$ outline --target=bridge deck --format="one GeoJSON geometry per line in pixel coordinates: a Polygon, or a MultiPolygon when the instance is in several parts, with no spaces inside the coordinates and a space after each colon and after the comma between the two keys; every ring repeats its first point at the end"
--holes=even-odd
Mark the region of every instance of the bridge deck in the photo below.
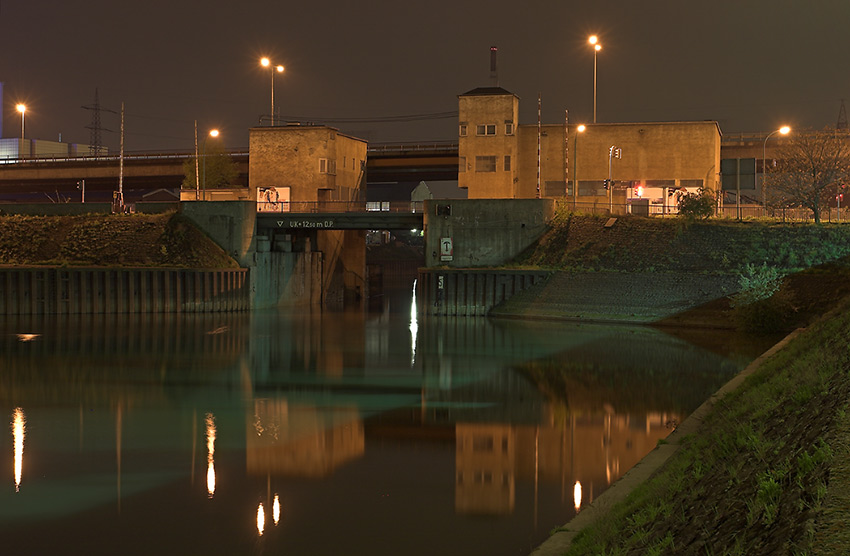
{"type": "Polygon", "coordinates": [[[257,216],[257,229],[317,229],[340,230],[399,230],[422,229],[423,225],[422,203],[382,203],[374,210],[370,210],[361,202],[352,203],[346,202],[326,202],[322,203],[281,203],[266,207],[260,206],[257,216]]]}

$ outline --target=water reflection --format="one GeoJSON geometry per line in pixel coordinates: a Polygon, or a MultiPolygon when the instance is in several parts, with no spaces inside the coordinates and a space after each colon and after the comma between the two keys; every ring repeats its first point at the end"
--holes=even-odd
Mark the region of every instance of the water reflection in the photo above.
{"type": "Polygon", "coordinates": [[[13,432],[14,454],[14,467],[15,491],[19,492],[22,476],[25,427],[25,417],[22,408],[16,408],[13,413],[12,428],[13,432]]]}
{"type": "Polygon", "coordinates": [[[502,554],[526,553],[606,489],[739,368],[742,363],[656,331],[642,328],[460,319],[418,319],[411,311],[410,289],[375,314],[285,314],[153,316],[124,321],[112,316],[0,322],[0,405],[13,413],[16,491],[20,486],[25,422],[44,434],[27,437],[28,482],[14,498],[0,490],[0,536],[29,553],[49,553],[61,545],[98,554],[101,541],[121,548],[124,554],[144,554],[157,550],[143,533],[156,527],[159,537],[169,539],[169,553],[252,553],[255,547],[244,538],[262,536],[265,549],[280,553],[423,554],[433,553],[502,554]],[[78,524],[52,539],[32,532],[65,519],[78,524]],[[206,462],[195,457],[200,415],[205,415],[206,462]],[[192,490],[192,474],[206,470],[208,498],[192,490]],[[107,538],[92,539],[84,533],[97,521],[107,538]],[[116,495],[133,518],[122,520],[115,512],[116,495]],[[345,535],[326,535],[329,522],[345,529],[345,535]],[[38,335],[38,341],[20,341],[21,332],[38,335]],[[249,517],[255,507],[257,534],[253,533],[249,517]],[[281,493],[285,499],[288,519],[282,520],[281,493]],[[127,546],[126,538],[142,539],[137,546],[127,546]],[[266,510],[275,527],[266,530],[266,510]],[[114,490],[118,463],[119,494],[114,490]]]}
{"type": "Polygon", "coordinates": [[[574,507],[577,513],[579,512],[581,507],[582,501],[582,487],[580,481],[576,481],[574,487],[573,493],[574,507]]]}
{"type": "Polygon", "coordinates": [[[214,461],[216,434],[215,420],[212,413],[207,413],[205,418],[206,428],[207,450],[207,486],[208,494],[211,499],[214,496],[216,479],[214,461]]]}
{"type": "Polygon", "coordinates": [[[257,511],[257,516],[256,520],[258,533],[261,537],[264,531],[265,525],[265,513],[264,508],[262,503],[259,503],[257,511]]]}

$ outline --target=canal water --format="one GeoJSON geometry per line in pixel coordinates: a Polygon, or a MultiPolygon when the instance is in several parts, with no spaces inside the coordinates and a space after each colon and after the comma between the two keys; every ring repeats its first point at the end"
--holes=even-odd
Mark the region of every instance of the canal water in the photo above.
{"type": "MultiPolygon", "coordinates": [[[[384,297],[367,312],[310,314],[278,311],[225,315],[165,315],[131,318],[81,316],[28,321],[5,316],[0,322],[0,408],[9,424],[0,444],[0,535],[3,553],[22,555],[172,554],[417,555],[526,555],[624,474],[704,400],[756,355],[760,348],[737,350],[703,347],[646,327],[456,318],[418,319],[408,290],[384,297]]],[[[722,339],[704,345],[728,346],[722,339]]]]}

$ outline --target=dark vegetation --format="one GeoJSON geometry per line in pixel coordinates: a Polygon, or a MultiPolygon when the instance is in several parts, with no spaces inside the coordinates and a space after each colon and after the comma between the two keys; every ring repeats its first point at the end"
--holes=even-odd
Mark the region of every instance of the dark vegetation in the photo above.
{"type": "Polygon", "coordinates": [[[104,267],[115,266],[181,268],[233,268],[239,265],[200,230],[180,215],[173,213],[162,214],[55,216],[0,216],[0,265],[16,265],[23,266],[40,265],[104,267]]]}

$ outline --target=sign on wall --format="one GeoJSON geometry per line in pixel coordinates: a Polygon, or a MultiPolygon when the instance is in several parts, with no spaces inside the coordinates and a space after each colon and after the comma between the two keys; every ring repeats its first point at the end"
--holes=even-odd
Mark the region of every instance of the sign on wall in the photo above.
{"type": "Polygon", "coordinates": [[[453,247],[452,238],[449,237],[445,237],[440,239],[440,260],[444,262],[452,261],[453,255],[453,247]]]}

